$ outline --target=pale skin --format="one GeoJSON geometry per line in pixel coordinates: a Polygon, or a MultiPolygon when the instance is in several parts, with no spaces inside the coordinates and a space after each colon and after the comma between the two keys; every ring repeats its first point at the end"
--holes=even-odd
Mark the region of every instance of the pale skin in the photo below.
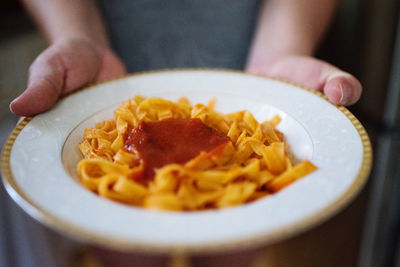
{"type": "MultiPolygon", "coordinates": [[[[92,0],[23,0],[24,4],[35,20],[50,43],[49,47],[40,54],[30,67],[28,85],[26,90],[10,104],[11,111],[20,116],[31,116],[45,111],[51,108],[61,96],[90,83],[103,81],[125,75],[126,71],[123,63],[111,49],[99,11],[92,0]]],[[[333,104],[344,105],[354,104],[360,97],[362,89],[361,85],[355,77],[326,62],[317,59],[312,56],[330,22],[338,1],[334,0],[268,0],[262,6],[257,26],[250,50],[245,70],[251,73],[282,78],[324,93],[333,104]]],[[[192,257],[193,266],[251,266],[257,251],[251,251],[221,255],[192,257]]],[[[164,266],[166,261],[165,257],[134,256],[96,249],[104,262],[116,266],[126,266],[127,262],[134,262],[139,266],[164,266]]]]}

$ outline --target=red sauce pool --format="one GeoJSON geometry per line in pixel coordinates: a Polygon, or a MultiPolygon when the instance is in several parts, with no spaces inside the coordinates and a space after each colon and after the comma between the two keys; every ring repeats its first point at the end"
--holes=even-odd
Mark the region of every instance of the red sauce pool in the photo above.
{"type": "Polygon", "coordinates": [[[130,152],[134,149],[138,152],[139,156],[144,163],[145,170],[144,174],[145,178],[153,178],[155,170],[165,165],[172,163],[176,163],[183,164],[197,156],[203,151],[208,152],[214,149],[220,145],[225,144],[230,141],[229,137],[204,124],[199,118],[193,119],[169,119],[153,122],[140,122],[137,127],[128,132],[125,136],[124,141],[124,148],[130,152]]]}

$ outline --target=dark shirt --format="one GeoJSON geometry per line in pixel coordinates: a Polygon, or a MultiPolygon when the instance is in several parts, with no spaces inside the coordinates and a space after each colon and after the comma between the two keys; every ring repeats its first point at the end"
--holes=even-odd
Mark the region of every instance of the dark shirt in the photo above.
{"type": "Polygon", "coordinates": [[[129,0],[100,0],[100,4],[114,50],[122,58],[130,72],[155,69],[199,67],[240,69],[244,67],[258,14],[259,6],[258,0],[129,0]]]}

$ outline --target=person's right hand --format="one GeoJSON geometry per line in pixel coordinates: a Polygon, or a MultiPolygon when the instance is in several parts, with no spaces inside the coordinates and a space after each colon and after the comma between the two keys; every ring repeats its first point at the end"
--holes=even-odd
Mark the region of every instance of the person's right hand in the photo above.
{"type": "Polygon", "coordinates": [[[22,116],[31,116],[45,111],[49,109],[55,104],[59,97],[83,86],[90,83],[99,82],[122,76],[126,73],[124,65],[120,59],[108,48],[98,45],[94,42],[84,39],[74,39],[55,43],[40,54],[30,67],[29,72],[28,86],[26,90],[10,104],[11,111],[17,115],[22,116]]]}

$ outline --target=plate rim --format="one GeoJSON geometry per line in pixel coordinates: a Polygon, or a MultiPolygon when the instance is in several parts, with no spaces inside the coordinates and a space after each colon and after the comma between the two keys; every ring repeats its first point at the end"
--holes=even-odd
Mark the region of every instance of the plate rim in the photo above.
{"type": "MultiPolygon", "coordinates": [[[[363,149],[361,166],[357,175],[353,182],[340,197],[319,211],[313,214],[285,227],[281,227],[272,233],[264,233],[246,238],[240,238],[239,240],[214,242],[206,244],[172,245],[137,242],[130,242],[113,238],[101,236],[93,232],[86,231],[71,223],[67,223],[48,212],[28,198],[24,192],[19,188],[12,173],[10,163],[10,158],[13,145],[18,136],[24,128],[34,117],[27,117],[15,127],[8,137],[2,149],[1,158],[1,166],[2,182],[11,198],[28,214],[36,220],[48,227],[75,240],[125,251],[139,251],[157,253],[200,253],[224,250],[238,249],[270,244],[286,239],[299,234],[320,224],[332,217],[340,211],[357,196],[365,184],[370,173],[372,165],[372,148],[370,140],[366,131],[361,123],[346,107],[334,105],[352,124],[359,134],[363,149]]],[[[122,77],[99,83],[90,84],[82,88],[63,96],[62,99],[71,95],[96,87],[96,85],[110,83],[119,80],[146,75],[171,73],[196,72],[227,73],[232,74],[250,76],[281,82],[309,92],[328,101],[326,96],[319,92],[302,85],[277,77],[253,74],[238,70],[203,68],[181,68],[179,69],[151,70],[129,74],[122,77]]]]}

